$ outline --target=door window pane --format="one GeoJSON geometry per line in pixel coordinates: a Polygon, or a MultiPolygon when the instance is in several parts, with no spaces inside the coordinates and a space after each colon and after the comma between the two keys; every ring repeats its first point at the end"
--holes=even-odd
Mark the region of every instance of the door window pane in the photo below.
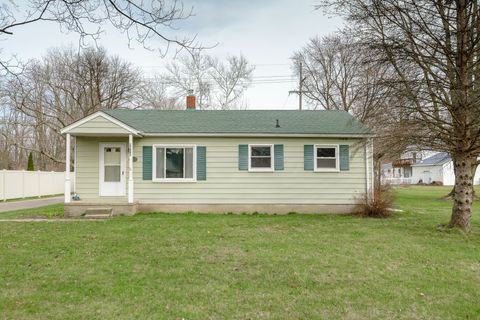
{"type": "Polygon", "coordinates": [[[104,169],[105,169],[104,172],[105,172],[104,179],[105,182],[119,182],[121,181],[120,176],[121,167],[116,165],[106,165],[104,169]]]}
{"type": "Polygon", "coordinates": [[[121,182],[121,147],[104,147],[104,182],[121,182]]]}
{"type": "Polygon", "coordinates": [[[104,162],[105,164],[114,165],[120,165],[121,159],[121,148],[119,147],[105,147],[104,150],[104,162]]]}
{"type": "Polygon", "coordinates": [[[184,178],[184,148],[166,148],[166,170],[165,174],[166,178],[184,178]]]}

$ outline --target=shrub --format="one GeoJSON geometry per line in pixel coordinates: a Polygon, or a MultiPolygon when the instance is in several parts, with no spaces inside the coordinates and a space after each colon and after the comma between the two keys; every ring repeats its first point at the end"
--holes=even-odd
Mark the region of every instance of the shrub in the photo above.
{"type": "Polygon", "coordinates": [[[392,214],[392,210],[394,202],[393,194],[391,188],[387,186],[379,186],[374,189],[373,195],[364,194],[357,204],[354,210],[354,214],[366,217],[379,218],[389,218],[392,214]]]}

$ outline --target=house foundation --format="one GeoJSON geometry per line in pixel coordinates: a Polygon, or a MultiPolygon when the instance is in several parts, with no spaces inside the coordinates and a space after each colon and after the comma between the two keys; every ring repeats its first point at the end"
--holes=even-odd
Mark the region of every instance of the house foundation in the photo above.
{"type": "Polygon", "coordinates": [[[111,209],[113,215],[133,215],[137,213],[161,212],[168,213],[183,213],[187,212],[202,213],[226,214],[230,213],[237,214],[250,214],[254,213],[269,214],[277,214],[282,215],[294,213],[305,214],[347,214],[353,212],[355,205],[287,205],[275,204],[277,205],[261,204],[164,204],[116,203],[74,202],[65,204],[65,217],[78,217],[84,215],[87,210],[98,209],[111,209]]]}

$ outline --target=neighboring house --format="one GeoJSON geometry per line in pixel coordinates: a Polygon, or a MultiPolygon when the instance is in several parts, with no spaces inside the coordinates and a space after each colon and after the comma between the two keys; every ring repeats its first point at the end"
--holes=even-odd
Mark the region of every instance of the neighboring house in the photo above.
{"type": "Polygon", "coordinates": [[[74,136],[76,188],[80,201],[71,201],[68,173],[65,190],[65,214],[72,216],[83,214],[87,209],[101,207],[112,208],[115,214],[158,211],[169,212],[254,212],[277,213],[300,212],[310,213],[333,212],[349,212],[361,196],[372,189],[373,175],[371,133],[347,112],[335,111],[204,111],[193,110],[177,111],[116,109],[100,111],[70,125],[61,131],[67,138],[67,163],[70,163],[70,138],[74,136]]]}
{"type": "Polygon", "coordinates": [[[381,171],[381,175],[382,183],[395,184],[412,184],[412,166],[417,163],[421,162],[422,158],[427,157],[434,153],[430,151],[424,151],[418,150],[416,151],[408,151],[402,154],[399,159],[391,162],[382,164],[381,171]]]}
{"type": "MultiPolygon", "coordinates": [[[[453,162],[449,154],[444,152],[441,152],[425,159],[419,163],[412,166],[412,184],[423,183],[428,184],[434,182],[440,182],[444,185],[455,185],[455,180],[453,162]]],[[[474,179],[474,184],[480,184],[480,168],[477,169],[474,179]]]]}

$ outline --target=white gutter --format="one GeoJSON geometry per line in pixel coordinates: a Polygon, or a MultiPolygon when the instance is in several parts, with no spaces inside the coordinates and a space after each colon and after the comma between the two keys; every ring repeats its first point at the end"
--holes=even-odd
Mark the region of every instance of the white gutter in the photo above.
{"type": "Polygon", "coordinates": [[[450,162],[452,161],[449,161],[444,163],[430,164],[414,164],[410,166],[413,167],[419,167],[426,166],[424,167],[431,166],[442,166],[449,163],[450,162]]]}
{"type": "Polygon", "coordinates": [[[371,138],[367,139],[366,138],[365,147],[365,167],[366,189],[366,194],[371,198],[369,199],[373,199],[374,193],[374,180],[375,182],[374,175],[373,152],[373,142],[371,138]]]}
{"type": "Polygon", "coordinates": [[[141,133],[145,137],[311,137],[334,138],[369,138],[375,136],[368,134],[300,134],[278,133],[273,134],[271,133],[141,133]]]}
{"type": "Polygon", "coordinates": [[[366,187],[366,194],[369,195],[370,186],[369,182],[369,178],[368,167],[369,167],[368,162],[368,140],[366,140],[365,143],[365,169],[366,187]]]}

